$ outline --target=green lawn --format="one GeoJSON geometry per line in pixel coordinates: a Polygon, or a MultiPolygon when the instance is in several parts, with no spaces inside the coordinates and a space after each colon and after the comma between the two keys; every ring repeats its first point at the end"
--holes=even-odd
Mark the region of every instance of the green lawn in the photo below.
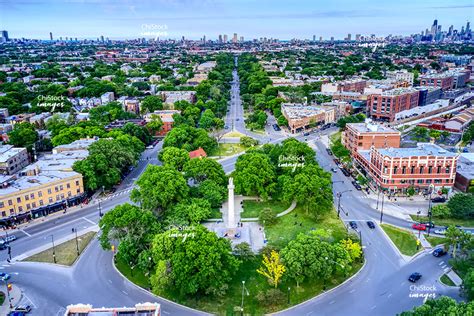
{"type": "Polygon", "coordinates": [[[242,218],[258,218],[261,210],[268,207],[276,214],[280,213],[288,208],[292,203],[287,203],[274,200],[264,201],[259,202],[254,200],[243,200],[243,211],[241,215],[242,218]]]}
{"type": "MultiPolygon", "coordinates": [[[[76,241],[75,238],[63,243],[55,245],[56,264],[71,266],[75,262],[78,257],[77,252],[76,241]]],[[[53,254],[53,249],[52,247],[48,249],[37,254],[30,256],[22,261],[44,262],[49,263],[54,263],[53,254]]],[[[96,232],[88,232],[85,234],[78,237],[78,241],[79,251],[80,255],[86,247],[96,234],[96,232]]]]}
{"type": "Polygon", "coordinates": [[[128,263],[124,262],[126,261],[118,260],[115,256],[115,265],[118,270],[128,279],[132,282],[138,285],[143,288],[149,289],[150,287],[149,279],[145,274],[144,272],[137,268],[131,269],[128,263]]]}
{"type": "MultiPolygon", "coordinates": [[[[189,307],[219,315],[228,315],[237,316],[241,313],[233,311],[235,307],[240,307],[242,295],[242,280],[244,280],[246,288],[250,294],[244,296],[244,309],[245,315],[259,315],[284,309],[302,302],[320,294],[325,286],[327,290],[340,284],[348,277],[357,272],[363,264],[359,262],[353,264],[351,271],[346,276],[338,274],[332,276],[330,280],[326,281],[319,279],[308,280],[300,284],[299,288],[296,288],[296,284],[292,282],[282,282],[279,287],[285,295],[285,300],[276,302],[270,306],[262,306],[256,297],[259,292],[267,290],[271,288],[265,278],[255,271],[261,264],[262,256],[257,256],[252,260],[248,260],[243,262],[233,280],[229,285],[226,295],[222,297],[205,297],[183,298],[179,296],[178,292],[157,292],[156,294],[178,303],[189,307]],[[287,301],[287,290],[290,286],[290,305],[287,301]]],[[[134,277],[131,277],[130,270],[124,263],[117,263],[116,266],[123,274],[133,282],[142,287],[148,288],[149,284],[146,279],[143,273],[139,271],[134,271],[134,277]]]]}
{"type": "Polygon", "coordinates": [[[237,131],[232,131],[230,132],[229,132],[223,135],[223,137],[227,137],[231,138],[232,137],[239,138],[244,136],[246,135],[237,131]]]}
{"type": "Polygon", "coordinates": [[[412,256],[418,252],[417,247],[416,241],[417,241],[416,237],[410,232],[387,224],[382,224],[381,226],[390,238],[400,251],[404,255],[412,256]]]}
{"type": "Polygon", "coordinates": [[[444,284],[450,286],[455,286],[455,283],[445,274],[441,276],[440,281],[444,284]]]}
{"type": "Polygon", "coordinates": [[[443,237],[432,236],[428,237],[425,237],[427,240],[433,247],[441,244],[444,244],[446,239],[443,237]]]}
{"type": "Polygon", "coordinates": [[[339,240],[347,236],[347,232],[343,222],[338,219],[336,212],[330,212],[326,214],[321,218],[317,219],[309,215],[298,205],[293,211],[288,214],[277,219],[276,224],[270,226],[265,224],[265,231],[268,242],[268,244],[281,248],[285,246],[290,241],[296,238],[299,233],[305,233],[314,229],[328,229],[336,240],[339,240]]]}
{"type": "MultiPolygon", "coordinates": [[[[442,226],[459,225],[465,227],[474,227],[474,219],[458,219],[452,218],[444,219],[438,218],[433,216],[432,219],[433,223],[437,226],[442,226]]],[[[428,222],[429,218],[427,217],[414,215],[410,215],[413,220],[417,221],[428,222]]]]}
{"type": "Polygon", "coordinates": [[[237,154],[246,150],[246,148],[242,146],[238,143],[219,143],[218,146],[217,151],[213,152],[211,156],[218,156],[216,157],[223,156],[231,156],[237,154]]]}

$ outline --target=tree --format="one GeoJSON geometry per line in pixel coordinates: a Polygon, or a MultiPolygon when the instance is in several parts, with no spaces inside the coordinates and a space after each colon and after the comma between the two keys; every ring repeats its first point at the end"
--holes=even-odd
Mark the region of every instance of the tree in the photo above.
{"type": "Polygon", "coordinates": [[[170,207],[188,197],[189,189],[186,181],[181,173],[171,167],[161,166],[149,165],[145,171],[136,182],[138,188],[133,189],[131,196],[132,201],[140,203],[141,207],[159,214],[170,207]]]}
{"type": "Polygon", "coordinates": [[[423,127],[417,126],[413,129],[412,134],[413,132],[413,139],[419,141],[423,141],[427,139],[429,134],[428,129],[423,127]]]}
{"type": "Polygon", "coordinates": [[[453,299],[449,297],[443,296],[435,300],[430,299],[426,301],[423,305],[415,307],[412,311],[401,312],[400,316],[431,316],[454,315],[472,315],[474,312],[474,302],[467,302],[469,303],[462,302],[458,303],[453,299]]]}
{"type": "Polygon", "coordinates": [[[150,143],[152,138],[148,130],[148,129],[145,128],[129,122],[130,123],[126,123],[122,128],[122,131],[127,134],[137,137],[140,140],[145,144],[146,144],[150,143]]]}
{"type": "Polygon", "coordinates": [[[448,200],[447,204],[450,210],[453,217],[458,218],[466,218],[464,219],[474,218],[474,194],[469,193],[467,194],[461,193],[457,193],[448,200]]]}
{"type": "Polygon", "coordinates": [[[259,221],[263,226],[263,224],[272,225],[276,223],[277,219],[276,214],[269,208],[265,208],[263,209],[262,209],[259,215],[259,221]]]}
{"type": "Polygon", "coordinates": [[[111,241],[115,240],[119,242],[117,257],[122,259],[127,263],[131,262],[136,263],[141,252],[146,250],[151,243],[153,237],[159,230],[159,225],[157,219],[151,212],[142,210],[136,206],[127,203],[116,207],[103,215],[99,223],[102,233],[99,237],[100,244],[105,251],[111,248],[111,241]]]}
{"type": "Polygon", "coordinates": [[[315,215],[321,214],[330,210],[332,206],[332,192],[331,175],[315,164],[310,164],[303,167],[300,172],[295,175],[291,180],[287,181],[282,189],[283,193],[283,200],[290,202],[295,200],[305,208],[307,215],[310,211],[315,215]]]}
{"type": "Polygon", "coordinates": [[[232,248],[229,240],[219,237],[213,232],[208,231],[205,227],[198,225],[192,231],[181,231],[174,229],[161,234],[156,235],[153,241],[152,246],[153,255],[155,262],[166,261],[169,268],[168,278],[170,278],[169,287],[179,292],[182,296],[187,295],[205,294],[220,295],[224,294],[228,287],[228,284],[239,268],[240,262],[231,254],[232,248]],[[187,232],[186,238],[182,233],[187,232]]]}
{"type": "Polygon", "coordinates": [[[247,136],[242,136],[240,139],[240,144],[244,147],[252,147],[258,145],[259,142],[251,137],[247,136]]]}
{"type": "Polygon", "coordinates": [[[279,254],[275,251],[272,251],[270,257],[263,255],[263,259],[262,264],[264,265],[257,269],[257,273],[261,274],[267,278],[269,283],[274,286],[275,290],[277,288],[279,281],[280,283],[281,278],[286,270],[284,265],[281,263],[279,254]]]}
{"type": "Polygon", "coordinates": [[[220,185],[225,185],[227,181],[227,178],[223,169],[222,165],[217,162],[216,160],[205,157],[201,158],[190,159],[184,167],[185,177],[188,179],[192,179],[195,183],[200,183],[206,180],[211,180],[215,182],[220,185]]]}
{"type": "Polygon", "coordinates": [[[22,122],[14,125],[13,131],[8,132],[9,143],[16,147],[27,147],[31,151],[32,145],[39,139],[38,134],[35,129],[34,125],[27,122],[22,122]]]}
{"type": "Polygon", "coordinates": [[[57,114],[55,114],[47,121],[46,126],[46,127],[50,132],[51,130],[51,134],[53,137],[57,135],[61,130],[69,127],[66,120],[62,118],[57,114]]]}
{"type": "Polygon", "coordinates": [[[466,275],[463,280],[462,289],[463,292],[466,296],[469,301],[473,301],[474,299],[474,268],[471,268],[466,275]]]}
{"type": "Polygon", "coordinates": [[[451,216],[451,211],[449,207],[445,204],[440,204],[432,207],[432,215],[439,218],[447,218],[451,216]]]}
{"type": "Polygon", "coordinates": [[[340,241],[341,246],[346,250],[350,257],[352,262],[358,259],[362,256],[362,248],[360,244],[352,241],[351,239],[345,239],[340,241]]]}
{"type": "Polygon", "coordinates": [[[252,151],[238,157],[235,170],[233,174],[235,181],[236,192],[246,195],[256,195],[267,199],[275,190],[275,176],[276,178],[275,170],[268,156],[263,153],[255,151],[252,151]]]}
{"type": "Polygon", "coordinates": [[[437,130],[431,129],[429,131],[429,136],[434,139],[437,140],[441,137],[441,132],[437,130]]]}
{"type": "Polygon", "coordinates": [[[464,244],[466,240],[470,238],[470,234],[460,230],[454,226],[452,225],[447,228],[445,236],[446,238],[446,245],[452,247],[452,255],[455,260],[456,256],[456,254],[458,247],[459,249],[460,244],[464,244]]]}
{"type": "Polygon", "coordinates": [[[207,179],[201,182],[198,186],[194,188],[194,196],[201,198],[204,198],[210,202],[212,208],[220,208],[222,204],[226,198],[227,192],[225,185],[221,185],[212,180],[207,179]]]}
{"type": "Polygon", "coordinates": [[[204,199],[197,198],[193,198],[188,200],[180,202],[174,206],[168,215],[167,218],[170,223],[174,225],[193,225],[198,224],[205,219],[209,218],[211,211],[211,206],[210,202],[204,199]]]}
{"type": "Polygon", "coordinates": [[[166,147],[161,151],[158,158],[162,161],[165,166],[169,166],[179,171],[183,171],[184,167],[189,161],[189,154],[186,150],[173,147],[166,147]]]}
{"type": "Polygon", "coordinates": [[[416,193],[415,188],[412,186],[410,186],[406,191],[407,195],[411,197],[412,196],[416,193]]]}
{"type": "Polygon", "coordinates": [[[150,118],[150,120],[146,125],[146,126],[149,130],[155,134],[161,130],[163,126],[163,123],[160,116],[156,114],[152,114],[150,118]]]}
{"type": "Polygon", "coordinates": [[[247,242],[243,242],[234,246],[234,250],[233,253],[241,258],[245,260],[253,259],[255,256],[250,246],[247,242]]]}

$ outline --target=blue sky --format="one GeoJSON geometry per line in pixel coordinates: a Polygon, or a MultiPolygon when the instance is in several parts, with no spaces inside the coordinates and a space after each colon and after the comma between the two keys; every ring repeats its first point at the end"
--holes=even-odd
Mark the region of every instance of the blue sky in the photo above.
{"type": "Polygon", "coordinates": [[[55,37],[97,38],[102,35],[112,38],[132,38],[143,37],[143,31],[154,31],[166,32],[169,38],[185,38],[197,39],[205,35],[209,39],[217,38],[218,34],[228,34],[230,39],[234,32],[247,38],[271,37],[280,39],[303,38],[312,38],[313,33],[317,36],[341,38],[349,33],[372,34],[380,35],[417,33],[429,27],[436,17],[445,30],[452,24],[458,29],[474,16],[474,2],[470,0],[451,1],[447,0],[416,1],[398,0],[335,0],[331,1],[311,0],[260,0],[256,1],[244,0],[145,0],[138,1],[119,0],[0,0],[0,29],[7,29],[11,38],[21,37],[47,39],[51,31],[55,37]]]}

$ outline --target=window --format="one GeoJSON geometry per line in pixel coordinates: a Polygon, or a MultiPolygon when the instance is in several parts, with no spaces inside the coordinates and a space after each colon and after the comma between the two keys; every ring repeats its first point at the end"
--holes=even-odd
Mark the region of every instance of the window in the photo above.
{"type": "Polygon", "coordinates": [[[36,203],[34,202],[32,202],[32,208],[36,208],[36,203]]]}
{"type": "Polygon", "coordinates": [[[450,171],[450,167],[448,167],[450,166],[446,167],[446,173],[448,173],[449,175],[450,171]]]}
{"type": "Polygon", "coordinates": [[[6,212],[4,211],[2,211],[1,215],[2,213],[2,217],[6,217],[6,212]]]}
{"type": "Polygon", "coordinates": [[[406,174],[406,168],[404,165],[402,168],[402,174],[406,174]]]}
{"type": "Polygon", "coordinates": [[[53,198],[51,196],[49,199],[49,203],[52,203],[53,202],[53,198]]]}
{"type": "Polygon", "coordinates": [[[56,195],[56,201],[60,200],[60,196],[58,195],[56,195]]]}
{"type": "Polygon", "coordinates": [[[13,203],[12,200],[8,200],[8,204],[10,207],[13,203]]]}
{"type": "Polygon", "coordinates": [[[40,197],[44,196],[42,195],[42,191],[39,191],[38,194],[39,198],[40,197]]]}
{"type": "Polygon", "coordinates": [[[419,184],[422,184],[424,182],[422,181],[424,180],[421,179],[417,180],[418,185],[419,184]]]}
{"type": "Polygon", "coordinates": [[[54,188],[56,193],[57,192],[59,191],[59,190],[57,186],[54,188]]]}
{"type": "Polygon", "coordinates": [[[77,192],[78,193],[80,193],[80,189],[78,187],[77,192]]]}
{"type": "Polygon", "coordinates": [[[34,193],[31,193],[30,196],[31,199],[34,199],[35,197],[34,193]]]}
{"type": "Polygon", "coordinates": [[[29,203],[27,204],[26,205],[27,210],[31,209],[31,205],[29,203]]]}
{"type": "Polygon", "coordinates": [[[18,207],[19,212],[22,212],[23,211],[23,207],[21,206],[18,207]]]}
{"type": "Polygon", "coordinates": [[[43,200],[39,200],[39,205],[42,206],[43,206],[43,200]]]}
{"type": "Polygon", "coordinates": [[[77,179],[75,183],[76,183],[76,186],[79,186],[79,181],[77,179]]]}
{"type": "Polygon", "coordinates": [[[62,192],[63,189],[63,185],[60,185],[59,188],[62,192]]]}
{"type": "Polygon", "coordinates": [[[4,206],[4,202],[0,202],[0,208],[3,208],[4,206]]]}
{"type": "Polygon", "coordinates": [[[10,209],[9,212],[10,210],[10,214],[14,214],[14,209],[10,209]]]}
{"type": "Polygon", "coordinates": [[[17,203],[21,203],[21,197],[17,197],[17,203]]]}
{"type": "Polygon", "coordinates": [[[70,183],[67,183],[66,187],[69,189],[70,187],[70,183]]]}
{"type": "Polygon", "coordinates": [[[71,197],[72,195],[71,191],[68,191],[67,195],[68,193],[68,197],[71,197]]]}
{"type": "Polygon", "coordinates": [[[411,174],[412,174],[416,173],[414,172],[415,168],[413,165],[411,168],[411,174]]]}
{"type": "Polygon", "coordinates": [[[50,187],[48,190],[48,194],[51,194],[52,193],[52,189],[50,187]]]}
{"type": "Polygon", "coordinates": [[[396,165],[393,169],[393,174],[397,174],[397,167],[396,165]]]}
{"type": "Polygon", "coordinates": [[[431,179],[427,179],[426,182],[426,184],[431,184],[432,182],[432,180],[431,179]]]}
{"type": "Polygon", "coordinates": [[[429,166],[428,169],[428,173],[431,174],[432,172],[432,166],[429,166]]]}
{"type": "Polygon", "coordinates": [[[441,173],[441,168],[439,165],[437,168],[437,172],[438,174],[441,173]]]}
{"type": "Polygon", "coordinates": [[[25,195],[25,200],[29,200],[29,196],[27,195],[25,195]]]}
{"type": "Polygon", "coordinates": [[[420,166],[420,170],[419,173],[422,174],[423,174],[424,167],[422,166],[420,166]]]}

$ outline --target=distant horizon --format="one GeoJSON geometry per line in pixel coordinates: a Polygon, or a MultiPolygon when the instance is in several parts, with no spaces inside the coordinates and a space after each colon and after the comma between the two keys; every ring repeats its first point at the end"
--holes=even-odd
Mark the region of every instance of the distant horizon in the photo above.
{"type": "Polygon", "coordinates": [[[448,1],[436,0],[421,4],[406,0],[400,0],[395,3],[387,0],[361,0],[356,2],[349,0],[338,0],[322,5],[310,0],[300,0],[297,4],[278,0],[242,1],[220,0],[144,0],[140,1],[114,0],[31,0],[26,1],[0,0],[0,28],[8,31],[10,38],[24,38],[42,40],[49,40],[49,33],[53,32],[53,40],[63,37],[94,40],[103,36],[113,40],[122,40],[142,38],[155,38],[158,32],[160,39],[172,39],[179,40],[183,35],[186,39],[198,40],[204,36],[210,40],[218,39],[219,34],[228,36],[230,42],[235,32],[239,40],[242,35],[246,41],[263,37],[290,40],[294,38],[311,40],[314,34],[318,40],[321,35],[323,39],[344,39],[350,32],[353,40],[356,34],[368,36],[373,33],[378,37],[418,34],[430,27],[436,18],[445,32],[451,24],[459,31],[474,14],[474,5],[471,0],[448,1]],[[150,32],[154,33],[150,36],[142,35],[150,32]]]}

